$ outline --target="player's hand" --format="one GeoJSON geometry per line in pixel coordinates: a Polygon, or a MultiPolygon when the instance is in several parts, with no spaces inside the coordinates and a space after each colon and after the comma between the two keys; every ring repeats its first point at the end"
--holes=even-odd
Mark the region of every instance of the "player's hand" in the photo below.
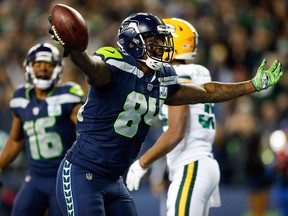
{"type": "Polygon", "coordinates": [[[281,63],[277,60],[274,61],[271,67],[267,70],[264,69],[265,66],[267,62],[266,58],[265,60],[264,58],[260,66],[257,71],[256,75],[255,76],[252,80],[252,82],[255,88],[258,92],[271,86],[275,85],[280,79],[283,75],[282,67],[281,63]]]}
{"type": "Polygon", "coordinates": [[[64,49],[63,57],[67,57],[68,56],[70,51],[69,46],[68,48],[58,35],[56,30],[54,26],[52,26],[51,20],[51,16],[49,16],[48,19],[51,25],[48,31],[51,36],[51,38],[54,42],[55,43],[59,45],[62,45],[64,49]]]}
{"type": "Polygon", "coordinates": [[[141,179],[147,171],[147,169],[143,169],[140,165],[139,160],[136,160],[130,167],[128,173],[127,172],[126,182],[128,190],[132,191],[134,190],[138,190],[140,181],[141,179]]]}

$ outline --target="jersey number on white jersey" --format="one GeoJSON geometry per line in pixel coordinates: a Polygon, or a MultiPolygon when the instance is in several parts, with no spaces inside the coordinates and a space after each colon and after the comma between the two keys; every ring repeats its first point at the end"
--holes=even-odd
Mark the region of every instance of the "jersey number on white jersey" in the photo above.
{"type": "Polygon", "coordinates": [[[199,115],[199,122],[202,126],[204,128],[210,128],[215,129],[215,124],[214,115],[213,115],[210,114],[214,114],[214,104],[208,103],[207,102],[204,106],[204,111],[208,114],[209,114],[212,116],[206,115],[199,115]]]}

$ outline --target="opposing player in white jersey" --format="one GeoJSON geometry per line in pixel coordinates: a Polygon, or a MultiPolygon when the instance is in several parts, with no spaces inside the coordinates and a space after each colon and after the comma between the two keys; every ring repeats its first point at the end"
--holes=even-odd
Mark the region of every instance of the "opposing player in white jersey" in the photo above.
{"type": "MultiPolygon", "coordinates": [[[[213,159],[212,150],[212,144],[214,140],[215,132],[215,128],[214,103],[206,103],[204,104],[178,106],[163,106],[161,111],[160,118],[164,124],[163,128],[164,132],[152,148],[147,151],[142,157],[131,165],[127,175],[127,186],[129,190],[138,190],[140,179],[146,172],[150,164],[166,154],[168,169],[169,167],[169,179],[172,180],[168,190],[167,203],[167,216],[191,215],[196,216],[207,216],[211,206],[220,206],[220,199],[218,190],[218,186],[220,179],[220,170],[217,161],[213,159]]],[[[186,60],[193,60],[197,52],[198,34],[196,30],[191,24],[184,20],[175,18],[164,19],[165,24],[170,27],[174,40],[174,44],[175,52],[173,58],[172,64],[178,75],[181,83],[187,83],[202,84],[211,81],[210,71],[202,65],[187,63],[186,60]]]]}

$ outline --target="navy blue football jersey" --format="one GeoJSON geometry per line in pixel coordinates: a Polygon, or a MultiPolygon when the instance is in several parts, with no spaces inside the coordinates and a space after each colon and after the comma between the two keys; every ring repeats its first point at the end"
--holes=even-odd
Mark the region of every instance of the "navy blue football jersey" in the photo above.
{"type": "Polygon", "coordinates": [[[75,105],[83,102],[83,92],[80,86],[75,83],[69,82],[55,87],[44,100],[37,100],[35,96],[34,89],[31,85],[22,86],[15,90],[12,100],[10,102],[10,107],[13,113],[21,119],[23,126],[25,141],[26,141],[25,145],[28,161],[29,168],[28,173],[32,175],[34,174],[39,176],[56,177],[59,165],[66,153],[76,139],[76,132],[74,123],[70,119],[71,113],[75,105]]]}
{"type": "Polygon", "coordinates": [[[90,88],[87,100],[78,113],[77,131],[79,135],[76,142],[71,149],[67,153],[67,160],[75,164],[89,169],[99,175],[117,178],[125,172],[136,157],[152,123],[157,116],[161,107],[165,101],[173,92],[179,88],[178,78],[174,70],[170,65],[166,64],[158,71],[154,71],[150,74],[144,74],[137,60],[125,52],[111,47],[103,47],[96,51],[93,57],[102,59],[108,66],[112,73],[112,81],[108,84],[102,87],[96,87],[90,86],[90,88]]]}

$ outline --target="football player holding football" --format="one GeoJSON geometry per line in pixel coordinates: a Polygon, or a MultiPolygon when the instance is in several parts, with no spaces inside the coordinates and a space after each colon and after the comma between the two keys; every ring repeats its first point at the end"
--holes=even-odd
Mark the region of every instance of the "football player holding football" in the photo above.
{"type": "Polygon", "coordinates": [[[28,170],[24,181],[13,205],[12,216],[37,216],[44,215],[47,210],[49,215],[54,216],[58,216],[62,215],[56,197],[56,179],[58,167],[66,152],[72,145],[76,138],[76,129],[77,113],[83,102],[83,92],[81,88],[78,84],[70,82],[60,84],[59,81],[62,75],[63,65],[62,58],[58,49],[54,46],[48,43],[39,43],[32,47],[28,52],[24,62],[25,72],[27,83],[17,88],[10,102],[10,106],[13,116],[11,131],[0,156],[0,166],[1,170],[8,166],[11,161],[13,161],[24,147],[27,155],[28,163],[28,170]]]}
{"type": "MultiPolygon", "coordinates": [[[[120,26],[118,33],[118,42],[119,48],[109,47],[100,47],[91,57],[86,51],[80,52],[70,49],[70,57],[73,63],[86,75],[90,88],[87,100],[84,105],[80,108],[77,119],[77,131],[79,135],[72,148],[68,151],[59,168],[57,180],[57,196],[63,215],[81,215],[114,216],[121,214],[127,216],[138,215],[132,198],[123,181],[122,176],[128,169],[135,159],[148,132],[149,128],[157,116],[163,104],[176,105],[219,102],[228,100],[255,92],[276,84],[282,75],[280,62],[276,60],[268,70],[264,69],[267,60],[264,60],[259,68],[255,77],[251,80],[238,83],[224,83],[210,82],[199,85],[181,85],[174,68],[168,64],[173,56],[174,47],[172,35],[163,21],[157,16],[147,13],[136,13],[126,18],[120,26]]],[[[52,38],[63,45],[65,49],[69,49],[52,26],[52,38]]]]}
{"type": "MultiPolygon", "coordinates": [[[[220,171],[218,163],[213,157],[212,150],[212,144],[214,140],[216,126],[213,103],[201,103],[201,104],[177,106],[169,106],[163,105],[159,116],[163,123],[163,127],[164,133],[150,149],[132,164],[128,172],[126,182],[129,190],[138,190],[139,184],[141,179],[152,163],[166,154],[167,163],[170,183],[168,190],[165,215],[170,216],[182,215],[203,216],[208,216],[210,206],[220,206],[220,199],[218,191],[218,186],[220,179],[220,171]]],[[[197,54],[198,34],[193,25],[183,19],[173,18],[162,19],[169,28],[174,38],[174,53],[171,64],[173,65],[181,83],[185,84],[192,83],[199,85],[211,81],[210,71],[203,66],[198,64],[189,63],[189,60],[193,60],[197,54]]]]}

